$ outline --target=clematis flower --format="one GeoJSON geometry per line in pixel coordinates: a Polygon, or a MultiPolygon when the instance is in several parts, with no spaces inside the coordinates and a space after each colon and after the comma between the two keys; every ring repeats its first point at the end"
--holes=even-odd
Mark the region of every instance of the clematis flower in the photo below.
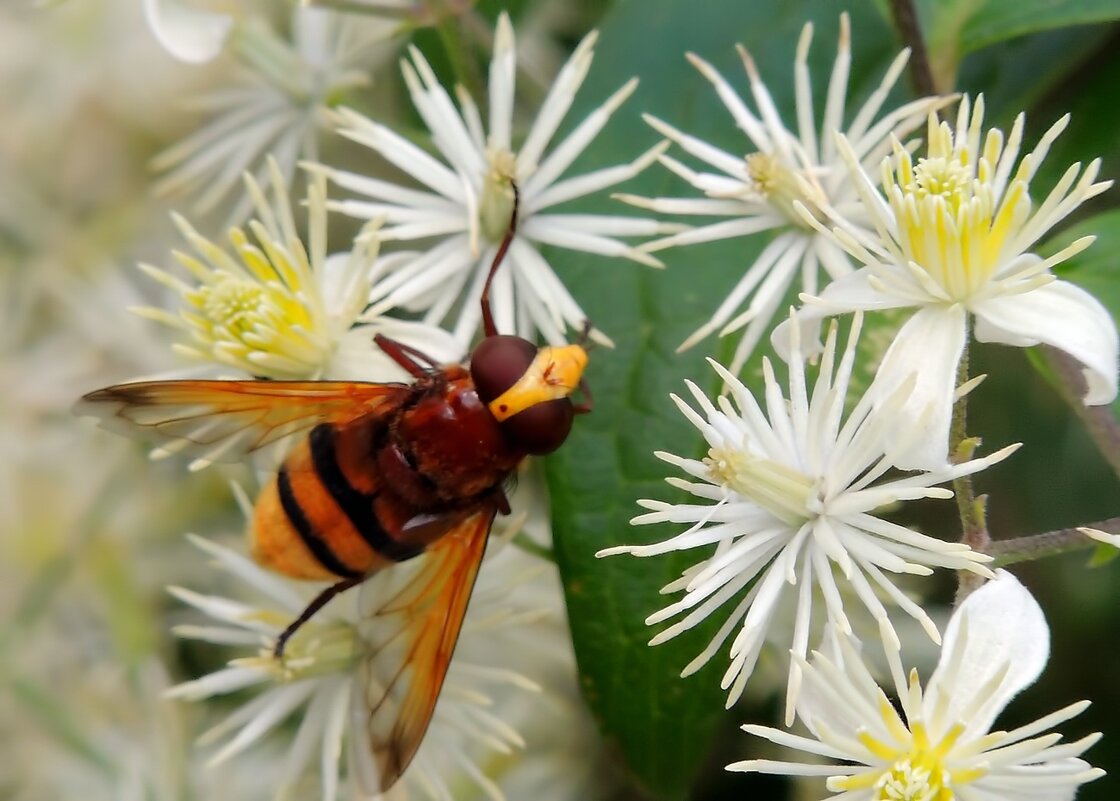
{"type": "Polygon", "coordinates": [[[810,663],[801,660],[806,683],[796,713],[809,730],[807,737],[764,726],[746,725],[743,730],[783,747],[812,755],[807,762],[748,760],[727,766],[732,771],[827,777],[827,790],[846,801],[881,801],[900,799],[927,801],[1059,801],[1072,800],[1079,786],[1105,775],[1079,757],[1101,737],[1095,733],[1064,745],[1053,727],[1075,717],[1090,705],[1080,701],[1011,731],[991,730],[996,719],[1013,697],[1037,680],[1049,656],[1049,630],[1037,602],[1012,574],[1000,569],[995,578],[968,597],[954,614],[947,627],[941,658],[924,691],[915,669],[906,677],[896,657],[891,667],[902,714],[876,684],[850,640],[839,636],[837,657],[815,652],[810,663]]]}
{"type": "MultiPolygon", "coordinates": [[[[457,109],[419,50],[412,48],[402,68],[411,97],[443,161],[430,155],[385,126],[345,108],[339,113],[340,134],[368,147],[421,184],[421,188],[408,188],[353,172],[321,167],[334,183],[368,199],[333,201],[331,208],[361,219],[385,218],[382,238],[387,241],[431,240],[435,242],[379,286],[371,298],[373,311],[396,306],[427,310],[424,321],[439,324],[464,296],[473,301],[462,303],[453,331],[461,343],[468,344],[480,322],[477,298],[497,248],[506,232],[514,209],[514,184],[519,194],[517,230],[502,270],[496,274],[491,299],[498,330],[532,338],[539,331],[550,343],[564,342],[566,327],[581,328],[587,317],[538,250],[540,244],[628,259],[655,266],[661,263],[624,242],[621,237],[647,236],[679,228],[653,220],[623,216],[547,213],[559,204],[608,188],[639,174],[664,149],[659,145],[628,164],[603,168],[565,179],[560,179],[637,86],[636,79],[627,82],[546,154],[590,67],[597,35],[593,31],[580,43],[561,70],[520,147],[514,147],[515,41],[509,17],[503,13],[498,20],[489,78],[489,123],[486,131],[476,102],[460,88],[457,109]]],[[[605,335],[593,329],[591,337],[609,345],[605,335]]]]}
{"type": "Polygon", "coordinates": [[[739,47],[757,111],[753,111],[712,65],[691,52],[687,58],[713,86],[752,150],[744,159],[708,143],[648,114],[645,119],[653,128],[716,172],[699,172],[666,155],[659,161],[706,196],[702,198],[647,198],[621,194],[621,200],[662,213],[725,218],[641,246],[643,252],[773,231],[775,235],[708,321],[685,340],[678,350],[687,349],[717,330],[721,336],[744,330],[729,367],[736,375],[770,325],[790,286],[796,283],[807,292],[817,293],[822,276],[826,282],[852,273],[852,266],[842,247],[807,223],[794,207],[799,204],[823,219],[828,214],[840,215],[855,227],[872,232],[871,220],[849,178],[835,144],[834,132],[844,129],[860,162],[874,166],[889,152],[891,136],[903,137],[919,126],[927,114],[951,102],[953,98],[931,97],[915,100],[883,113],[884,102],[908,61],[909,49],[899,53],[880,83],[844,127],[847,86],[851,62],[849,15],[840,16],[840,33],[820,129],[816,130],[808,58],[814,26],[805,24],[798,42],[794,65],[797,131],[786,127],[747,49],[739,47]]]}
{"type": "Polygon", "coordinates": [[[190,284],[155,266],[140,265],[147,274],[177,292],[184,304],[177,315],[158,307],[139,307],[132,310],[182,333],[173,350],[191,360],[234,368],[249,375],[285,380],[316,379],[383,381],[407,379],[405,371],[372,342],[376,332],[405,343],[448,363],[461,357],[460,347],[447,333],[435,327],[366,312],[368,296],[394,260],[378,258],[379,242],[376,225],[365,226],[348,254],[327,255],[326,185],[321,176],[312,180],[308,192],[308,245],[298,236],[283,175],[277,163],[269,161],[271,203],[252,176],[244,178],[257,215],[245,228],[232,228],[229,233],[231,252],[204,238],[182,216],[173,218],[193,253],[174,252],[175,259],[198,283],[190,284]]]}
{"type": "MultiPolygon", "coordinates": [[[[806,208],[805,219],[864,264],[860,270],[829,285],[818,296],[804,295],[802,322],[858,310],[913,308],[917,311],[902,327],[883,357],[875,383],[877,402],[885,402],[901,384],[914,378],[914,389],[900,411],[899,428],[922,427],[921,445],[900,467],[928,467],[945,462],[958,365],[971,326],[977,340],[1023,347],[1046,343],[1068,353],[1084,365],[1087,405],[1109,404],[1117,395],[1118,335],[1109,313],[1093,296],[1051,274],[1051,268],[1087,248],[1095,237],[1082,237],[1046,260],[1030,252],[1043,236],[1082,203],[1111,187],[1112,181],[1097,181],[1099,158],[1084,168],[1073,164],[1041,202],[1032,201],[1030,184],[1049,147],[1069,122],[1066,116],[1049,129],[1033,151],[1019,159],[1025,116],[1019,115],[1006,139],[998,128],[982,134],[984,103],[981,95],[973,107],[965,96],[954,127],[929,116],[926,155],[915,160],[899,143],[881,169],[882,194],[877,190],[849,142],[841,136],[837,144],[848,166],[849,176],[875,223],[874,235],[838,220],[830,231],[806,208]]],[[[781,350],[788,335],[784,324],[774,332],[774,345],[781,350]]]]}
{"type": "MultiPolygon", "coordinates": [[[[260,691],[199,738],[200,746],[218,746],[210,761],[216,765],[238,758],[298,712],[300,718],[282,768],[273,779],[278,792],[291,791],[308,771],[318,770],[322,801],[334,801],[360,771],[378,773],[371,754],[351,727],[365,717],[362,663],[367,647],[353,592],[339,597],[322,609],[290,639],[282,662],[271,656],[274,640],[315,594],[305,591],[306,584],[281,578],[234,551],[198,537],[190,539],[220,567],[263,599],[255,604],[171,587],[176,598],[212,617],[215,624],[178,626],[174,633],[183,638],[248,649],[250,655],[231,660],[225,668],[170,689],[168,696],[196,702],[252,688],[260,691]]],[[[520,706],[519,695],[536,692],[540,686],[521,673],[493,660],[493,654],[515,649],[508,640],[527,625],[548,616],[550,610],[535,607],[536,595],[519,593],[519,587],[539,581],[539,570],[514,548],[502,548],[487,560],[492,570],[482,570],[429,730],[409,769],[387,795],[388,800],[423,797],[450,798],[450,786],[470,787],[500,801],[505,797],[487,774],[490,763],[511,761],[524,745],[523,737],[505,721],[501,705],[520,706]]],[[[409,562],[392,570],[413,568],[409,562]]]]}
{"type": "MultiPolygon", "coordinates": [[[[837,327],[831,326],[815,386],[809,390],[797,342],[791,362],[788,399],[776,380],[769,360],[764,360],[765,408],[733,374],[711,361],[735,403],[722,395],[714,405],[695,384],[687,383],[699,410],[672,396],[682,413],[698,428],[710,448],[702,461],[662,452],[654,454],[688,476],[668,479],[669,484],[694,496],[695,502],[638,501],[649,512],[631,520],[636,525],[667,522],[688,525],[685,531],[661,543],[608,548],[597,555],[625,553],[643,557],[702,548],[697,563],[661,591],[684,595],[645,620],[650,625],[676,618],[675,622],[652,639],[651,646],[666,641],[723,610],[725,618],[711,642],[681,675],[691,674],[708,662],[734,632],[722,687],[729,690],[728,707],[741,695],[768,636],[802,657],[807,652],[816,588],[823,600],[827,620],[848,634],[851,630],[840,587],[850,590],[877,623],[885,650],[896,653],[900,643],[883,598],[919,622],[930,638],[939,643],[938,628],[927,613],[895,584],[894,574],[930,575],[938,567],[991,576],[984,564],[991,559],[961,543],[943,542],[877,516],[878,511],[909,499],[953,497],[950,490],[937,486],[1000,462],[1018,447],[1013,445],[988,456],[937,470],[903,475],[890,474],[897,452],[905,452],[913,443],[885,437],[895,413],[907,400],[908,387],[900,388],[884,407],[876,410],[865,394],[845,420],[843,414],[860,325],[858,316],[841,358],[837,360],[837,327]],[[786,603],[796,606],[791,633],[773,631],[771,624],[786,603]]],[[[786,716],[791,722],[801,681],[801,664],[795,661],[789,674],[786,716]]]]}
{"type": "MultiPolygon", "coordinates": [[[[276,160],[289,184],[294,177],[299,158],[317,160],[319,132],[328,128],[328,112],[349,91],[369,84],[371,71],[388,60],[397,49],[391,40],[399,25],[377,17],[355,17],[297,5],[292,12],[290,40],[279,36],[264,20],[251,17],[238,21],[230,46],[240,63],[231,79],[213,91],[188,100],[185,106],[208,115],[205,125],[154,158],[152,167],[162,174],[154,189],[161,195],[191,197],[193,214],[205,214],[220,206],[233,224],[242,222],[252,206],[250,197],[238,194],[239,176],[248,171],[263,183],[266,157],[276,160]]],[[[166,4],[167,0],[149,0],[149,4],[166,4]]]]}

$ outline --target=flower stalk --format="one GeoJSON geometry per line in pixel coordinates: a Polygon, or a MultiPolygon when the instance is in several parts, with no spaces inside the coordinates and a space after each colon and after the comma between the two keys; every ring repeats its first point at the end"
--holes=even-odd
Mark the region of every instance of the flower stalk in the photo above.
{"type": "Polygon", "coordinates": [[[1112,543],[1100,536],[1100,531],[1109,537],[1120,537],[1120,517],[1114,517],[1084,526],[1061,529],[1044,533],[992,541],[984,551],[994,558],[990,565],[994,568],[1095,548],[1104,543],[1112,543]]]}
{"type": "MultiPolygon", "coordinates": [[[[991,540],[986,523],[986,496],[976,497],[970,475],[963,475],[954,479],[953,487],[961,522],[961,542],[980,552],[985,552],[991,540]]],[[[971,459],[978,440],[967,435],[967,411],[968,393],[964,393],[955,403],[950,431],[949,452],[951,460],[958,464],[971,459]]],[[[969,575],[967,571],[958,571],[958,588],[956,596],[957,604],[985,582],[983,577],[969,575]]],[[[966,334],[966,342],[958,365],[957,386],[964,387],[969,380],[969,356],[968,339],[966,334]]]]}
{"type": "Polygon", "coordinates": [[[1081,422],[1100,453],[1110,465],[1116,475],[1120,478],[1120,427],[1111,406],[1087,406],[1081,401],[1085,388],[1085,380],[1080,364],[1068,354],[1054,347],[1044,346],[1041,350],[1046,365],[1054,376],[1054,383],[1061,398],[1081,422]]]}

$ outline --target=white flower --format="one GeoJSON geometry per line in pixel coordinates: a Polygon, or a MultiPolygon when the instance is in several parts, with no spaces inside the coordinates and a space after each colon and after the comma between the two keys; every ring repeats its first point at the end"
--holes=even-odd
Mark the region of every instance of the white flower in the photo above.
{"type": "Polygon", "coordinates": [[[144,13],[152,33],[163,47],[175,58],[188,63],[197,64],[212,60],[220,53],[233,26],[235,20],[228,14],[193,7],[178,0],[143,0],[144,13]]]}
{"type": "MultiPolygon", "coordinates": [[[[1029,184],[1053,141],[1067,125],[1068,115],[1048,130],[1032,152],[1018,159],[1025,118],[1019,114],[1006,141],[998,128],[981,135],[984,107],[982,96],[971,109],[967,96],[962,101],[955,129],[930,114],[927,154],[915,163],[907,149],[896,143],[893,156],[882,163],[880,195],[846,139],[837,140],[853,183],[875,223],[875,234],[840,223],[828,234],[866,266],[826,287],[819,297],[805,296],[801,321],[857,310],[916,308],[916,313],[904,324],[884,356],[875,385],[879,403],[913,375],[916,385],[898,420],[901,428],[922,427],[921,446],[903,467],[928,467],[945,461],[958,364],[973,316],[976,340],[1023,347],[1046,343],[1066,352],[1084,365],[1087,405],[1107,404],[1117,396],[1118,335],[1108,311],[1088,293],[1053,276],[1050,268],[1088,247],[1095,237],[1084,237],[1045,260],[1029,252],[1048,231],[1085,201],[1111,187],[1112,181],[1097,182],[1099,158],[1082,170],[1079,164],[1072,165],[1041,203],[1032,203],[1029,184]]],[[[780,348],[786,335],[783,324],[773,336],[780,348]]]]}
{"type": "Polygon", "coordinates": [[[847,175],[835,146],[834,131],[845,130],[861,162],[875,165],[888,152],[891,135],[904,136],[918,126],[928,113],[946,104],[951,99],[934,97],[915,100],[880,116],[884,101],[908,62],[909,49],[899,54],[878,86],[843,129],[848,78],[851,59],[849,19],[845,12],[840,18],[840,33],[819,134],[816,130],[808,56],[814,26],[807,22],[798,43],[794,66],[797,132],[787,129],[746,48],[738,47],[758,112],[753,112],[724,78],[708,62],[689,52],[688,59],[714,87],[753,151],[742,158],[694,137],[649,114],[646,119],[657,131],[718,172],[697,172],[671,157],[663,156],[660,162],[706,195],[702,198],[648,198],[621,196],[627,202],[663,213],[726,218],[641,246],[646,251],[773,231],[777,234],[745,273],[708,322],[686,339],[679,350],[687,349],[716,330],[725,335],[746,327],[729,367],[736,375],[766,331],[788,288],[797,280],[806,292],[816,293],[822,268],[828,280],[851,274],[852,267],[842,248],[807,224],[793,206],[797,202],[823,219],[827,213],[841,215],[856,227],[872,231],[869,217],[847,175]]]}
{"type": "MultiPolygon", "coordinates": [[[[881,596],[917,620],[934,641],[939,641],[938,629],[926,612],[899,589],[888,574],[929,575],[935,566],[990,575],[982,563],[990,559],[961,543],[942,542],[876,516],[876,511],[907,499],[952,497],[951,491],[935,486],[995,464],[1017,449],[1014,445],[984,458],[929,472],[884,477],[895,463],[894,454],[911,446],[908,442],[883,438],[890,420],[907,397],[904,387],[880,410],[873,409],[868,396],[861,397],[846,420],[842,420],[860,322],[857,318],[841,360],[836,362],[836,325],[831,327],[816,384],[810,392],[797,347],[790,365],[790,395],[785,399],[768,360],[764,360],[765,412],[745,386],[719,364],[711,363],[727,385],[738,409],[723,395],[715,406],[694,383],[687,383],[701,412],[673,396],[681,412],[701,431],[709,446],[706,458],[698,460],[661,452],[655,454],[696,481],[669,477],[668,483],[700,499],[699,503],[672,504],[651,499],[638,502],[651,512],[632,519],[633,524],[673,522],[690,526],[683,533],[658,544],[609,548],[599,555],[619,553],[647,556],[715,545],[715,549],[662,591],[684,593],[682,598],[647,618],[647,625],[679,618],[650,642],[657,645],[693,627],[728,603],[732,608],[712,641],[683,672],[686,676],[706,664],[736,628],[722,687],[730,690],[728,706],[741,695],[788,586],[795,596],[795,621],[785,646],[803,656],[808,648],[815,584],[823,598],[827,619],[847,633],[852,630],[841,600],[840,582],[853,592],[877,623],[886,651],[898,651],[898,638],[881,596]]],[[[795,662],[789,676],[786,715],[791,720],[801,673],[795,662]]]]}
{"type": "Polygon", "coordinates": [[[897,657],[891,666],[902,715],[875,682],[847,637],[840,637],[838,658],[814,652],[812,663],[801,660],[806,686],[796,711],[811,733],[807,737],[764,726],[746,725],[744,730],[782,746],[814,755],[809,762],[747,761],[728,765],[728,770],[804,776],[827,776],[827,789],[848,801],[1071,801],[1080,785],[1105,775],[1078,757],[1101,737],[1097,733],[1063,745],[1060,734],[1049,730],[1081,713],[1090,703],[1083,700],[1011,731],[991,731],[994,721],[1011,699],[1038,678],[1049,656],[1049,630],[1037,602],[1012,574],[999,570],[996,577],[967,598],[950,620],[940,661],[924,692],[915,669],[907,678],[897,657]]]}
{"type": "Polygon", "coordinates": [[[254,244],[242,227],[229,230],[232,254],[206,239],[179,216],[173,218],[194,253],[174,252],[174,257],[198,282],[191,285],[152,265],[140,265],[146,273],[179,293],[184,304],[178,315],[151,306],[133,309],[139,314],[182,331],[184,341],[174,344],[175,351],[191,359],[231,367],[253,376],[291,380],[320,378],[381,381],[406,379],[405,371],[373,343],[374,334],[381,333],[417,348],[439,360],[454,361],[462,355],[456,342],[445,332],[432,326],[364,312],[370,293],[394,259],[379,259],[376,225],[369,225],[356,239],[351,253],[327,256],[326,186],[323,177],[313,177],[308,189],[308,243],[306,248],[297,233],[285,182],[277,163],[270,161],[271,204],[252,176],[244,178],[257,215],[247,226],[259,244],[254,244]]]}
{"type": "Polygon", "coordinates": [[[229,83],[188,102],[189,108],[207,113],[210,119],[202,128],[158,155],[151,166],[165,174],[156,185],[157,193],[193,195],[192,212],[205,214],[224,202],[230,204],[230,221],[241,222],[250,208],[250,198],[237,194],[239,176],[247,170],[263,182],[266,155],[277,161],[285,178],[291,182],[298,158],[318,159],[318,132],[327,125],[327,110],[349,90],[370,83],[370,70],[395,52],[389,38],[396,29],[392,22],[374,18],[360,18],[299,6],[293,10],[291,42],[281,39],[263,20],[252,18],[241,21],[231,41],[242,63],[229,83]]]}
{"type": "MultiPolygon", "coordinates": [[[[363,645],[353,592],[338,597],[319,612],[289,640],[282,663],[272,657],[274,639],[304,608],[314,593],[304,592],[303,585],[268,572],[239,553],[194,536],[192,542],[216,560],[217,564],[264,598],[260,606],[172,587],[175,597],[215,618],[217,625],[179,625],[174,632],[184,638],[252,649],[258,655],[231,660],[227,668],[171,689],[170,696],[197,701],[253,687],[263,690],[199,738],[201,746],[223,743],[210,762],[218,765],[251,747],[298,711],[303,710],[277,785],[290,788],[316,763],[320,774],[322,801],[334,801],[343,782],[360,768],[352,764],[343,770],[340,764],[351,721],[351,694],[365,691],[358,686],[363,645]]],[[[499,703],[539,686],[495,657],[512,646],[502,638],[515,635],[521,626],[539,619],[549,610],[517,604],[517,587],[538,581],[539,570],[526,571],[512,548],[503,548],[489,558],[481,573],[464,625],[460,645],[453,659],[428,732],[412,764],[388,798],[406,798],[423,793],[450,799],[449,787],[465,780],[496,799],[504,798],[487,774],[486,766],[497,757],[507,759],[524,745],[521,735],[505,722],[499,703]]],[[[349,748],[349,760],[367,758],[361,747],[349,748]]],[[[407,562],[391,569],[411,569],[407,562]]]]}
{"type": "MultiPolygon", "coordinates": [[[[458,91],[458,110],[418,49],[401,67],[414,103],[446,164],[386,127],[348,109],[340,113],[341,134],[371,148],[423,186],[415,189],[345,171],[322,168],[335,183],[370,199],[332,202],[331,207],[357,218],[385,218],[384,240],[435,239],[435,243],[380,286],[371,298],[374,310],[397,306],[428,310],[425,321],[436,323],[447,317],[460,297],[465,297],[454,330],[460,342],[468,343],[479,323],[478,295],[497,247],[507,230],[513,209],[515,182],[520,195],[517,233],[493,285],[492,304],[498,330],[531,338],[539,330],[550,343],[564,342],[566,327],[580,328],[587,318],[536,247],[550,245],[660,265],[656,260],[633,249],[618,237],[650,235],[674,228],[656,221],[632,217],[544,213],[556,205],[610,187],[639,173],[658,156],[658,146],[631,162],[558,181],[637,85],[636,79],[626,83],[546,155],[546,151],[590,67],[596,35],[594,31],[582,41],[558,75],[520,148],[513,150],[515,64],[514,35],[506,13],[498,19],[489,84],[489,130],[485,132],[479,109],[465,91],[458,91]]],[[[600,332],[592,331],[593,339],[609,342],[600,332]]]]}

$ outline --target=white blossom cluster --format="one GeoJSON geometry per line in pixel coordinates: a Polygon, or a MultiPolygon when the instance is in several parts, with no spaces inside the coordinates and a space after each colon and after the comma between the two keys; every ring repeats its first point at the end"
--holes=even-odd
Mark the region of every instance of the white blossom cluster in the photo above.
{"type": "MultiPolygon", "coordinates": [[[[700,627],[712,633],[681,677],[722,664],[721,686],[732,708],[771,657],[783,666],[783,724],[745,726],[766,756],[726,768],[814,780],[843,801],[1059,801],[1104,773],[1081,759],[1100,734],[1066,742],[1054,731],[1089,703],[1074,703],[1029,724],[1001,730],[996,719],[1014,697],[1037,680],[1050,655],[1050,632],[1038,603],[1016,578],[967,541],[946,541],[895,521],[910,501],[949,501],[964,482],[1017,452],[962,441],[953,416],[981,379],[963,373],[969,341],[1028,347],[1045,343],[1080,364],[1088,407],[1117,399],[1120,342],[1109,310],[1054,269],[1092,245],[1093,236],[1050,253],[1042,240],[1088,201],[1110,188],[1098,161],[1073,166],[1041,190],[1036,177],[1068,116],[1044,131],[1033,146],[1020,114],[1007,131],[985,126],[985,97],[947,93],[897,102],[910,51],[901,51],[858,104],[849,97],[853,30],[841,14],[839,39],[827,82],[815,84],[809,68],[814,26],[806,23],[793,51],[792,125],[774,100],[751,53],[738,47],[748,94],[707,60],[720,54],[687,54],[743,143],[733,152],[648,113],[649,139],[590,169],[599,139],[632,105],[638,77],[589,98],[584,85],[596,57],[596,30],[559,59],[548,16],[489,20],[473,4],[424,0],[285,0],[282,4],[142,0],[136,30],[165,65],[152,86],[171,86],[171,75],[214,73],[219,81],[173,78],[205,121],[152,158],[156,194],[179,209],[133,249],[142,254],[140,291],[115,273],[58,292],[57,264],[45,258],[35,278],[0,273],[8,356],[37,341],[33,358],[3,366],[12,388],[0,409],[15,424],[0,431],[25,470],[0,473],[0,520],[41,533],[31,552],[4,553],[37,578],[11,606],[32,621],[55,579],[101,589],[117,623],[90,635],[87,608],[57,605],[60,629],[74,635],[75,651],[36,644],[11,663],[18,692],[5,704],[43,705],[42,716],[71,747],[44,791],[61,798],[367,798],[355,700],[368,693],[360,666],[372,648],[352,594],[327,604],[292,638],[284,661],[272,657],[275,640],[320,588],[272,573],[211,538],[168,545],[177,556],[166,571],[179,618],[176,645],[214,669],[172,685],[155,663],[171,647],[119,611],[161,589],[112,570],[113,554],[137,544],[114,532],[187,521],[194,502],[168,497],[128,452],[103,462],[96,483],[63,471],[54,480],[74,488],[56,508],[26,489],[26,477],[69,450],[84,455],[46,424],[35,448],[20,450],[19,428],[42,423],[28,409],[60,408],[91,375],[365,382],[409,381],[406,371],[374,341],[378,335],[444,363],[463,362],[482,327],[479,294],[503,244],[509,246],[490,291],[497,330],[554,345],[579,335],[606,347],[643,334],[591,323],[566,279],[561,250],[592,254],[596,270],[675,269],[680,247],[743,237],[763,237],[759,253],[679,349],[737,335],[727,366],[709,359],[713,371],[670,398],[698,435],[689,453],[654,455],[674,469],[675,500],[642,499],[633,524],[678,526],[663,540],[600,550],[645,558],[683,551],[693,563],[661,591],[671,599],[644,622],[658,628],[652,646],[700,627]],[[80,662],[110,639],[124,669],[92,669],[77,691],[107,716],[104,732],[77,727],[45,701],[38,665],[80,662]],[[450,61],[488,54],[476,70],[452,64],[465,84],[440,80],[447,65],[409,40],[427,25],[473,37],[448,50],[450,61]],[[926,601],[927,577],[949,570],[978,586],[944,622],[926,601]],[[75,325],[67,336],[39,340],[31,298],[57,294],[75,325]],[[145,517],[102,509],[119,476],[144,473],[145,517]],[[627,184],[658,164],[695,191],[654,197],[626,192],[627,184]],[[863,364],[871,319],[892,310],[903,319],[876,365],[863,364]],[[167,699],[203,702],[205,769],[181,742],[193,722],[167,699]],[[905,627],[920,630],[941,658],[921,677],[905,627]],[[83,530],[78,558],[67,558],[59,529],[83,530]],[[110,699],[139,694],[162,699],[148,709],[110,699]],[[201,551],[217,569],[200,577],[190,566],[201,551]],[[760,378],[743,371],[764,348],[760,378]],[[870,629],[879,642],[866,650],[859,635],[870,629]]],[[[551,544],[544,479],[530,468],[512,494],[515,515],[498,523],[430,729],[404,778],[380,799],[574,799],[604,794],[608,754],[580,697],[551,544]]],[[[105,226],[83,229],[62,210],[34,204],[36,225],[8,226],[35,193],[13,172],[0,203],[0,231],[13,241],[48,242],[60,230],[94,253],[105,226]]],[[[21,740],[17,762],[43,762],[44,740],[21,740]]],[[[208,502],[223,496],[227,481],[205,470],[208,502]]],[[[243,515],[254,502],[234,485],[243,515]]]]}
{"type": "Polygon", "coordinates": [[[1093,243],[1087,236],[1044,258],[1035,252],[1046,232],[1113,183],[1098,180],[1100,161],[1070,167],[1048,194],[1032,193],[1031,182],[1069,116],[1050,127],[1030,152],[1022,152],[1025,118],[1019,114],[1009,134],[984,126],[984,96],[928,97],[884,112],[884,100],[910,55],[901,52],[882,82],[849,121],[844,112],[851,31],[845,14],[820,129],[816,129],[807,61],[813,26],[804,26],[794,64],[797,127],[786,128],[748,50],[739,48],[755,109],[703,58],[687,56],[714,88],[752,149],[743,159],[651,116],[646,121],[704,166],[697,170],[666,154],[659,161],[702,193],[699,198],[625,197],[633,205],[670,214],[727,218],[643,245],[648,251],[770,231],[775,234],[711,318],[680,346],[688,349],[715,330],[724,335],[744,329],[729,370],[711,360],[725,390],[714,400],[689,381],[690,401],[671,398],[705,441],[703,459],[656,453],[683,475],[666,481],[691,497],[681,504],[645,499],[633,525],[676,523],[687,528],[664,542],[607,548],[598,555],[698,553],[697,562],[662,590],[677,599],[645,620],[650,625],[673,621],[649,642],[658,645],[719,614],[724,619],[707,647],[683,669],[682,677],[700,669],[730,642],[722,683],[731,707],[743,692],[766,644],[790,654],[784,723],[802,722],[809,735],[754,724],[743,728],[783,749],[811,754],[806,761],[747,760],[728,770],[827,778],[826,790],[851,801],[982,801],[1072,798],[1080,785],[1104,775],[1079,758],[1101,735],[1062,745],[1050,728],[1084,711],[1085,701],[1008,733],[991,727],[1010,698],[1035,681],[1049,656],[1049,630],[1035,600],[1009,572],[989,570],[991,555],[893,523],[886,513],[919,498],[953,498],[944,485],[996,464],[1019,448],[1011,445],[982,458],[961,458],[950,429],[955,405],[977,386],[957,369],[969,339],[1023,347],[1046,343],[1083,365],[1086,405],[1110,404],[1117,397],[1118,337],[1111,315],[1090,293],[1056,277],[1051,270],[1093,243]],[[945,634],[899,579],[932,574],[939,567],[988,579],[953,614],[945,634]],[[866,391],[848,405],[863,314],[894,309],[915,309],[891,340],[866,391]],[[903,645],[893,621],[899,612],[916,620],[942,653],[924,694],[916,670],[902,670],[903,645]],[[854,633],[853,615],[869,616],[882,642],[901,713],[874,680],[854,633]],[[762,358],[763,388],[754,394],[737,375],[765,333],[788,365],[788,390],[784,390],[768,357],[762,358]],[[822,348],[816,340],[822,320],[853,314],[847,346],[840,349],[835,318],[822,348]],[[800,307],[774,328],[773,315],[798,277],[800,307]],[[906,140],[924,123],[924,140],[906,140]]]}

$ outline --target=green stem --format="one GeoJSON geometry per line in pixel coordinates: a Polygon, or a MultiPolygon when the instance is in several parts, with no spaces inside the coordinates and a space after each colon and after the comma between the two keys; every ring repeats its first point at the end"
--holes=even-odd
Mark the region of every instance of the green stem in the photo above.
{"type": "Polygon", "coordinates": [[[1062,399],[1082,422],[1101,455],[1106,459],[1116,475],[1120,478],[1120,426],[1110,405],[1086,406],[1083,401],[1086,385],[1080,363],[1065,352],[1049,346],[1044,346],[1040,349],[1047,364],[1054,374],[1054,384],[1062,399]]]}
{"type": "Polygon", "coordinates": [[[541,545],[533,540],[523,532],[520,532],[514,536],[510,542],[512,545],[530,554],[553,564],[556,564],[556,557],[554,552],[551,548],[541,545]]]}
{"type": "MultiPolygon", "coordinates": [[[[954,478],[953,486],[962,528],[961,541],[977,551],[985,552],[991,541],[986,522],[986,496],[977,497],[972,484],[971,475],[954,478]]],[[[967,461],[973,457],[978,440],[967,436],[967,395],[958,400],[954,406],[949,439],[949,457],[956,463],[967,461]]],[[[983,583],[982,578],[968,571],[958,571],[957,603],[983,583]]],[[[969,379],[969,332],[966,331],[965,345],[962,351],[957,372],[957,386],[963,386],[969,379]]]]}
{"type": "Polygon", "coordinates": [[[995,558],[989,566],[993,568],[1098,547],[1101,542],[1082,533],[1078,528],[1093,528],[1112,534],[1120,534],[1120,516],[1092,523],[1085,527],[1061,529],[1040,534],[990,542],[986,552],[995,558]]]}

